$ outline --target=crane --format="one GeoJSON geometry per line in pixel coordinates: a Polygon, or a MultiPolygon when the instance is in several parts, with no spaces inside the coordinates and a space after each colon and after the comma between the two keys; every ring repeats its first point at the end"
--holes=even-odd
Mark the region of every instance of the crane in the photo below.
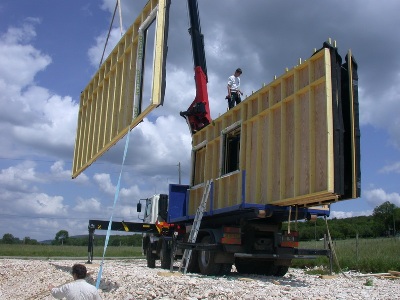
{"type": "Polygon", "coordinates": [[[196,88],[196,97],[186,111],[181,111],[180,115],[186,119],[192,134],[200,130],[212,122],[210,114],[207,85],[208,79],[204,43],[204,37],[201,32],[200,20],[197,0],[187,0],[190,23],[190,27],[188,31],[191,36],[191,40],[195,75],[194,76],[196,88]]]}

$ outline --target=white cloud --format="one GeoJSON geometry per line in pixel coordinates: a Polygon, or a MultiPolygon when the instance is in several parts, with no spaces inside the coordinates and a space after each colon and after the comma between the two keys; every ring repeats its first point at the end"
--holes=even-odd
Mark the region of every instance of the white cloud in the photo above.
{"type": "Polygon", "coordinates": [[[382,173],[400,173],[400,162],[396,162],[394,163],[390,164],[392,165],[387,165],[383,167],[380,171],[382,173]]]}
{"type": "Polygon", "coordinates": [[[115,193],[115,185],[114,187],[111,181],[110,174],[103,173],[99,174],[96,173],[93,177],[94,180],[97,184],[101,190],[110,195],[114,195],[115,193]]]}
{"type": "Polygon", "coordinates": [[[13,27],[9,27],[6,33],[2,34],[0,37],[0,57],[2,58],[0,61],[0,81],[11,87],[22,87],[31,84],[37,72],[44,70],[51,62],[51,58],[33,47],[32,45],[28,44],[32,39],[36,37],[35,27],[33,26],[39,21],[33,18],[25,20],[27,21],[19,28],[13,27]]]}
{"type": "Polygon", "coordinates": [[[0,37],[0,54],[2,58],[0,62],[0,87],[2,91],[0,95],[0,103],[2,107],[0,114],[0,132],[4,139],[0,149],[4,156],[15,156],[28,153],[31,155],[64,153],[69,155],[74,143],[75,130],[77,122],[77,112],[78,106],[69,96],[63,97],[50,93],[48,89],[36,85],[34,79],[37,73],[44,70],[51,62],[51,58],[38,50],[32,45],[28,44],[36,34],[33,22],[28,20],[21,28],[10,27],[8,31],[0,37]]]}
{"type": "MultiPolygon", "coordinates": [[[[0,124],[8,122],[13,123],[21,123],[32,122],[32,114],[31,116],[32,107],[35,108],[36,102],[28,102],[29,98],[24,97],[23,95],[29,95],[29,89],[33,83],[34,78],[39,71],[43,71],[51,62],[51,58],[47,55],[43,54],[31,45],[27,44],[35,34],[34,28],[33,24],[28,23],[19,28],[10,27],[8,31],[0,37],[0,57],[3,57],[0,61],[0,87],[2,91],[0,95],[0,102],[2,106],[0,113],[1,118],[0,124]],[[34,107],[31,103],[35,103],[34,107]]],[[[37,101],[36,97],[34,100],[37,101]]]]}
{"type": "Polygon", "coordinates": [[[30,102],[37,107],[34,109],[39,111],[37,117],[41,116],[41,121],[37,120],[36,124],[32,124],[15,127],[14,132],[16,138],[22,142],[28,144],[35,144],[39,146],[44,142],[46,146],[58,148],[61,147],[72,149],[74,142],[77,120],[77,104],[72,101],[71,97],[61,97],[53,94],[52,96],[43,98],[36,99],[36,103],[30,102]],[[45,136],[45,140],[41,139],[45,136]]]}
{"type": "Polygon", "coordinates": [[[113,28],[110,33],[110,35],[106,45],[106,43],[108,32],[105,32],[96,38],[96,44],[88,50],[88,55],[90,62],[93,67],[98,68],[100,64],[100,62],[104,63],[108,56],[114,48],[121,38],[120,28],[113,28]],[[102,62],[101,60],[103,53],[104,50],[104,54],[102,62]],[[105,52],[104,49],[105,45],[106,47],[105,52]]]}
{"type": "Polygon", "coordinates": [[[31,161],[25,161],[15,166],[12,166],[8,168],[1,170],[0,177],[0,181],[2,188],[0,189],[7,188],[11,188],[12,190],[25,191],[32,190],[31,183],[42,183],[46,181],[43,178],[37,174],[35,170],[36,164],[31,161]]]}
{"type": "MultiPolygon", "coordinates": [[[[93,178],[95,182],[103,192],[110,196],[115,196],[116,186],[112,185],[110,174],[103,173],[101,174],[94,174],[93,178]]],[[[120,186],[119,196],[122,197],[130,199],[130,200],[139,198],[140,192],[140,188],[136,185],[135,185],[128,187],[128,188],[120,186]]],[[[118,177],[114,179],[118,180],[118,177]]]]}
{"type": "MultiPolygon", "coordinates": [[[[70,169],[64,169],[65,163],[63,160],[60,160],[55,162],[50,166],[50,172],[51,174],[49,180],[53,181],[57,180],[58,181],[63,181],[68,182],[72,180],[71,177],[72,177],[70,169]]],[[[88,177],[85,173],[81,173],[78,177],[73,180],[74,183],[85,184],[89,182],[89,178],[88,177]]]]}
{"type": "Polygon", "coordinates": [[[68,211],[68,206],[64,205],[62,196],[50,196],[44,193],[33,193],[31,194],[25,194],[15,200],[13,206],[18,209],[22,213],[27,213],[41,215],[66,215],[68,211]]]}
{"type": "Polygon", "coordinates": [[[121,196],[123,197],[130,198],[131,200],[139,198],[140,192],[139,186],[135,185],[128,188],[121,188],[120,193],[121,196]]]}
{"type": "Polygon", "coordinates": [[[372,210],[368,210],[364,211],[346,211],[348,212],[342,211],[331,211],[330,216],[330,218],[338,218],[338,219],[355,217],[360,216],[367,216],[372,215],[372,210]]]}
{"type": "Polygon", "coordinates": [[[398,70],[396,75],[391,80],[393,81],[391,86],[383,91],[377,99],[375,95],[370,95],[361,87],[359,92],[360,106],[360,121],[361,125],[370,124],[377,127],[382,128],[388,131],[390,135],[392,144],[399,148],[400,148],[400,116],[398,112],[400,111],[400,70],[398,70]]]}
{"type": "Polygon", "coordinates": [[[167,116],[160,116],[154,123],[150,122],[146,118],[136,132],[140,137],[140,138],[149,148],[146,154],[148,160],[152,162],[152,164],[172,164],[177,163],[176,157],[184,158],[188,158],[191,150],[189,141],[191,140],[187,125],[182,118],[181,122],[177,122],[177,117],[171,115],[167,116]]]}
{"type": "Polygon", "coordinates": [[[385,192],[382,188],[377,188],[379,189],[375,189],[364,191],[363,190],[363,195],[364,195],[367,202],[373,207],[374,207],[378,206],[387,201],[388,201],[396,205],[396,206],[400,206],[400,194],[395,192],[393,193],[389,193],[385,192]]]}
{"type": "Polygon", "coordinates": [[[89,212],[93,213],[94,212],[99,212],[101,209],[101,204],[99,200],[94,198],[89,198],[91,199],[78,199],[77,202],[76,206],[72,208],[73,211],[86,213],[89,212]]]}
{"type": "Polygon", "coordinates": [[[56,161],[50,168],[50,170],[53,176],[65,179],[70,177],[70,172],[64,170],[64,161],[56,161]]]}
{"type": "Polygon", "coordinates": [[[138,214],[136,209],[136,205],[123,205],[118,207],[118,213],[115,214],[118,215],[124,219],[125,221],[132,222],[138,221],[138,214]]]}

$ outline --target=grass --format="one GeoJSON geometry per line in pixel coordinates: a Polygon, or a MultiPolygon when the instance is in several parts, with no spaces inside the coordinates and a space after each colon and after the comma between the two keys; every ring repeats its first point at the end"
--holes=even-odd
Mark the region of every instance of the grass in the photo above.
{"type": "MultiPolygon", "coordinates": [[[[26,245],[20,244],[16,245],[4,244],[0,244],[0,256],[31,257],[43,257],[47,258],[68,257],[88,257],[88,250],[87,246],[70,246],[66,245],[62,246],[44,245],[26,245]]],[[[123,246],[108,246],[107,248],[106,257],[142,257],[142,252],[141,247],[123,246]]],[[[94,251],[93,255],[95,259],[103,256],[103,247],[94,247],[94,251]]]]}
{"type": "MultiPolygon", "coordinates": [[[[382,238],[380,239],[359,239],[358,242],[354,239],[333,241],[333,245],[342,270],[355,270],[367,273],[369,272],[376,273],[386,272],[390,270],[400,271],[400,238],[382,238]]],[[[29,245],[14,245],[0,244],[0,256],[55,258],[62,257],[88,257],[87,246],[77,246],[29,245]]],[[[143,257],[141,247],[123,246],[108,246],[106,254],[106,257],[133,257],[143,257]]],[[[303,268],[308,267],[312,268],[316,267],[318,274],[324,274],[329,267],[329,259],[326,257],[319,257],[314,260],[303,260],[301,259],[293,260],[293,267],[303,268]]],[[[323,248],[323,241],[314,241],[310,242],[300,242],[300,248],[320,249],[323,248]]],[[[97,246],[94,249],[94,259],[102,258],[103,253],[103,247],[97,246]]],[[[339,272],[338,265],[334,262],[334,271],[339,272]]]]}
{"type": "MultiPolygon", "coordinates": [[[[333,247],[339,262],[339,265],[342,270],[355,270],[363,272],[370,272],[374,273],[385,272],[389,270],[400,270],[400,239],[396,238],[382,238],[378,239],[359,239],[358,242],[354,239],[333,241],[333,247]]],[[[322,266],[329,269],[329,259],[325,257],[319,257],[314,260],[293,260],[293,266],[298,267],[318,267],[322,266]]],[[[310,242],[300,242],[300,248],[321,249],[324,243],[323,241],[314,241],[310,242]]],[[[334,259],[334,271],[340,271],[334,259]]]]}

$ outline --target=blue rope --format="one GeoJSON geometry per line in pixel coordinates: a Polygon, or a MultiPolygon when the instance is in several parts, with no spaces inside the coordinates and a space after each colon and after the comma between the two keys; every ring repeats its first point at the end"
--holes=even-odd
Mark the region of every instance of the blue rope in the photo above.
{"type": "Polygon", "coordinates": [[[102,275],[104,260],[106,251],[108,244],[111,228],[113,215],[115,207],[119,197],[120,187],[121,178],[123,170],[123,168],[126,156],[129,143],[130,128],[129,127],[126,140],[124,152],[123,157],[120,174],[119,175],[118,184],[117,184],[114,198],[114,202],[110,219],[108,226],[105,242],[104,246],[102,259],[99,270],[96,283],[96,287],[98,290],[100,283],[100,282],[102,275]]]}

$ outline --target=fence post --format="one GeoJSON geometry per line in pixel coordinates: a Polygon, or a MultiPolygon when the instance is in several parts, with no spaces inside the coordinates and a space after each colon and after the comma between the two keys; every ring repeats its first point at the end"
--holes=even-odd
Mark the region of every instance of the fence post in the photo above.
{"type": "Polygon", "coordinates": [[[356,236],[356,256],[357,268],[359,265],[359,235],[357,231],[356,236]]]}

